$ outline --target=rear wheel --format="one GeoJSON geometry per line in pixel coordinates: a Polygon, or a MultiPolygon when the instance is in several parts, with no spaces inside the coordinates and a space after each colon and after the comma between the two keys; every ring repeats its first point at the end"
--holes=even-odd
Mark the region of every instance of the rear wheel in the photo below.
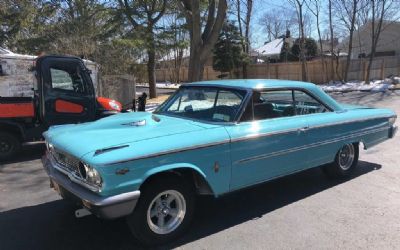
{"type": "Polygon", "coordinates": [[[133,235],[140,241],[147,246],[163,244],[176,238],[183,234],[189,225],[193,216],[195,196],[190,185],[189,185],[182,179],[171,176],[166,176],[166,178],[159,178],[146,185],[141,191],[141,197],[133,213],[127,217],[127,222],[133,235]]]}
{"type": "Polygon", "coordinates": [[[0,160],[5,160],[9,159],[14,156],[17,152],[19,152],[21,148],[21,144],[20,141],[17,136],[11,133],[1,132],[0,133],[0,160]]]}
{"type": "Polygon", "coordinates": [[[323,168],[324,172],[330,177],[336,178],[339,177],[344,177],[350,175],[354,170],[358,162],[359,153],[359,149],[358,144],[354,143],[352,144],[347,144],[342,147],[337,153],[334,162],[327,165],[323,168]]]}

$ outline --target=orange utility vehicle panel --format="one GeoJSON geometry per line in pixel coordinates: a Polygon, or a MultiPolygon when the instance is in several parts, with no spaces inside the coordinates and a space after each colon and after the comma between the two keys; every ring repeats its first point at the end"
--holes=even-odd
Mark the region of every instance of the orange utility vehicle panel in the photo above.
{"type": "Polygon", "coordinates": [[[55,103],[56,112],[63,113],[78,113],[78,114],[83,112],[83,106],[80,105],[75,103],[63,100],[58,99],[55,103]]]}
{"type": "Polygon", "coordinates": [[[4,103],[0,102],[0,118],[17,118],[22,117],[20,118],[30,117],[34,117],[34,105],[32,101],[31,102],[11,103],[4,103]]]}

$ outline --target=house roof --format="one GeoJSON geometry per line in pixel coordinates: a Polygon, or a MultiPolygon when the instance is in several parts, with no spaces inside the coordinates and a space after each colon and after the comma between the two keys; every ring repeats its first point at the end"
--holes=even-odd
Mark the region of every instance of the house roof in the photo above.
{"type": "Polygon", "coordinates": [[[277,38],[279,39],[272,40],[272,41],[265,44],[259,48],[255,49],[255,51],[261,55],[266,56],[275,56],[280,54],[284,43],[284,39],[282,38],[277,38]]]}

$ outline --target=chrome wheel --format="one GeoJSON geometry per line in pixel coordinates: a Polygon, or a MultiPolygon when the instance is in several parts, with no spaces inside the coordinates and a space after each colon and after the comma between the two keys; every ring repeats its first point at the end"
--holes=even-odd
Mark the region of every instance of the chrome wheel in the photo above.
{"type": "Polygon", "coordinates": [[[186,202],[182,194],[175,190],[168,190],[159,194],[153,199],[148,208],[147,213],[147,222],[150,228],[154,233],[159,234],[167,234],[177,229],[184,219],[186,212],[186,202]]]}
{"type": "Polygon", "coordinates": [[[355,152],[353,144],[346,144],[346,145],[342,147],[338,153],[338,161],[339,165],[342,170],[347,170],[352,166],[355,156],[355,152]]]}

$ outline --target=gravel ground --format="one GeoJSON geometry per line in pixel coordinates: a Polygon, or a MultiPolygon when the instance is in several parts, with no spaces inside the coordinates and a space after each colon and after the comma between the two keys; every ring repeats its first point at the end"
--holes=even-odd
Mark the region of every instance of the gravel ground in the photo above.
{"type": "MultiPolygon", "coordinates": [[[[367,151],[361,151],[359,167],[351,178],[340,181],[327,180],[319,169],[313,169],[215,199],[206,197],[200,199],[193,225],[184,237],[165,248],[196,249],[336,249],[393,249],[400,248],[400,160],[398,151],[400,147],[399,134],[394,138],[367,151]]],[[[79,219],[74,218],[74,208],[67,203],[59,199],[58,195],[51,189],[39,159],[44,150],[44,146],[40,144],[26,147],[16,161],[0,164],[0,249],[138,249],[137,242],[131,237],[123,220],[109,221],[102,221],[92,216],[79,219]]],[[[333,94],[335,98],[343,102],[390,108],[400,114],[400,92],[380,93],[355,93],[333,94]]]]}

